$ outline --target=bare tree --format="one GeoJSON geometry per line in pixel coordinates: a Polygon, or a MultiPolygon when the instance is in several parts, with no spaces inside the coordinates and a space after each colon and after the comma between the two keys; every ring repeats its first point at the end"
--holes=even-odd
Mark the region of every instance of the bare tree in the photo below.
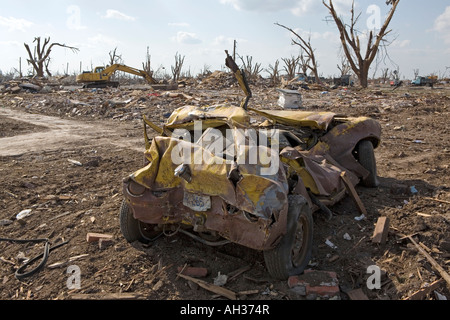
{"type": "Polygon", "coordinates": [[[337,67],[340,72],[340,76],[342,77],[349,74],[351,70],[351,67],[349,62],[345,55],[340,55],[340,64],[337,65],[337,67]]]}
{"type": "Polygon", "coordinates": [[[276,60],[274,64],[274,65],[269,64],[268,70],[267,68],[266,71],[267,72],[269,73],[270,81],[272,85],[277,85],[280,81],[280,75],[279,64],[279,60],[276,60]]]}
{"type": "Polygon", "coordinates": [[[257,63],[253,64],[253,57],[249,56],[246,56],[246,62],[241,56],[240,58],[242,62],[243,65],[243,69],[246,75],[248,80],[253,80],[253,81],[257,80],[258,77],[262,71],[261,63],[257,63]]]}
{"type": "Polygon", "coordinates": [[[309,70],[310,61],[311,59],[306,55],[305,54],[303,50],[301,50],[299,55],[300,61],[299,60],[300,68],[302,72],[305,77],[307,76],[308,68],[309,70]]]}
{"type": "Polygon", "coordinates": [[[42,45],[40,37],[36,37],[33,42],[35,45],[34,52],[33,54],[28,44],[24,43],[26,49],[29,56],[28,62],[33,68],[35,72],[37,77],[44,77],[44,72],[47,72],[48,76],[51,76],[51,73],[48,68],[50,61],[50,55],[52,50],[54,46],[57,46],[70,49],[74,52],[78,52],[80,50],[77,48],[68,46],[64,44],[56,43],[50,43],[50,37],[44,39],[44,43],[42,45]]]}
{"type": "Polygon", "coordinates": [[[300,55],[296,57],[292,56],[289,58],[282,58],[283,61],[285,65],[284,65],[283,69],[286,73],[288,80],[293,80],[291,79],[295,78],[297,71],[299,68],[300,55]]]}
{"type": "Polygon", "coordinates": [[[386,5],[393,5],[383,25],[375,37],[373,31],[369,32],[366,51],[364,55],[361,51],[362,50],[356,25],[361,13],[355,17],[354,2],[353,2],[351,12],[351,20],[350,25],[345,24],[341,18],[338,15],[334,7],[332,0],[328,0],[328,5],[325,0],[322,0],[323,4],[329,11],[335,22],[340,34],[341,43],[345,54],[353,70],[358,77],[361,85],[365,89],[368,85],[368,75],[370,67],[376,56],[384,38],[392,31],[387,29],[392,19],[400,0],[390,0],[386,1],[386,5]]]}
{"type": "Polygon", "coordinates": [[[387,79],[388,81],[389,75],[389,68],[385,68],[381,70],[382,73],[381,78],[383,83],[386,83],[387,79]]]}
{"type": "Polygon", "coordinates": [[[109,61],[109,65],[111,66],[115,64],[122,64],[123,62],[122,56],[117,53],[117,47],[113,49],[115,50],[110,51],[109,54],[110,59],[109,61]]]}
{"type": "Polygon", "coordinates": [[[173,81],[175,82],[179,80],[185,57],[186,56],[182,56],[177,52],[175,56],[175,66],[171,66],[172,73],[173,77],[173,81]]]}
{"type": "Polygon", "coordinates": [[[208,76],[212,73],[211,70],[211,66],[206,64],[204,64],[203,68],[202,68],[197,76],[199,78],[203,78],[208,76]]]}
{"type": "Polygon", "coordinates": [[[413,69],[414,77],[414,79],[417,79],[419,75],[419,69],[413,69]]]}
{"type": "Polygon", "coordinates": [[[274,23],[277,25],[281,27],[290,31],[295,37],[296,38],[292,38],[292,44],[300,46],[309,61],[307,65],[308,69],[312,71],[315,77],[316,84],[317,83],[321,83],[320,78],[318,72],[318,63],[315,56],[315,49],[313,49],[309,38],[307,42],[302,36],[301,36],[292,29],[278,23],[274,23]]]}
{"type": "Polygon", "coordinates": [[[149,52],[149,47],[147,47],[146,59],[145,62],[142,63],[143,69],[147,74],[152,75],[151,62],[151,56],[149,52]]]}

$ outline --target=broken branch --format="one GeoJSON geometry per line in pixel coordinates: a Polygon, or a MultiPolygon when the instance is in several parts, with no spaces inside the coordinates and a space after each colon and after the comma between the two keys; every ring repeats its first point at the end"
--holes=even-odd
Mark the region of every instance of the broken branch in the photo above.
{"type": "Polygon", "coordinates": [[[432,265],[441,275],[447,283],[450,289],[450,275],[433,259],[420,245],[416,243],[412,237],[408,236],[409,240],[413,243],[420,253],[422,253],[432,265]]]}
{"type": "Polygon", "coordinates": [[[207,290],[215,293],[225,297],[231,300],[235,300],[237,299],[237,295],[236,293],[232,291],[213,284],[208,283],[204,281],[178,273],[177,276],[181,277],[197,284],[201,287],[207,290]]]}

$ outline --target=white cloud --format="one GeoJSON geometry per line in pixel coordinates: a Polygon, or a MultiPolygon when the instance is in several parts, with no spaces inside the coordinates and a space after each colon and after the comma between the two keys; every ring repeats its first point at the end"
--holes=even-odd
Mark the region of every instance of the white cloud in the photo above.
{"type": "Polygon", "coordinates": [[[202,42],[201,39],[199,39],[195,33],[191,33],[182,31],[179,31],[176,36],[176,37],[173,38],[177,43],[182,44],[198,44],[202,42]]]}
{"type": "Polygon", "coordinates": [[[232,49],[234,45],[234,41],[236,41],[239,47],[242,43],[243,44],[250,42],[246,39],[240,38],[227,37],[223,35],[219,35],[212,41],[211,45],[216,48],[221,52],[225,52],[223,50],[226,48],[232,49]]]}
{"type": "MultiPolygon", "coordinates": [[[[316,12],[321,9],[325,9],[325,8],[320,0],[220,0],[220,3],[227,5],[231,5],[235,10],[244,11],[271,12],[286,10],[290,10],[292,14],[299,16],[303,16],[312,12],[316,12]]],[[[338,14],[347,14],[351,7],[353,0],[334,0],[333,3],[338,14]]]]}
{"type": "Polygon", "coordinates": [[[104,35],[102,34],[97,34],[96,36],[88,38],[88,42],[92,44],[99,45],[105,45],[109,47],[115,47],[119,45],[121,43],[118,40],[104,35]]]}
{"type": "Polygon", "coordinates": [[[409,46],[411,42],[411,40],[407,40],[409,39],[405,40],[401,40],[403,41],[397,40],[393,41],[391,45],[394,47],[399,48],[405,48],[409,46]]]}
{"type": "Polygon", "coordinates": [[[20,45],[21,44],[17,41],[13,41],[15,40],[11,41],[0,41],[0,46],[6,46],[19,47],[20,45]]]}
{"type": "Polygon", "coordinates": [[[221,3],[224,4],[232,5],[234,9],[238,10],[249,11],[278,11],[291,8],[299,0],[220,0],[221,3]]]}
{"type": "Polygon", "coordinates": [[[316,10],[317,2],[319,1],[309,0],[304,0],[298,2],[295,7],[291,8],[291,11],[294,15],[299,16],[304,16],[304,15],[313,11],[316,10]]]}
{"type": "Polygon", "coordinates": [[[212,44],[212,45],[216,46],[233,45],[235,39],[230,37],[225,37],[227,36],[220,35],[215,38],[212,44]]]}
{"type": "Polygon", "coordinates": [[[179,27],[188,27],[191,25],[188,23],[183,22],[180,22],[176,23],[168,23],[168,26],[179,27]]]}
{"type": "Polygon", "coordinates": [[[125,21],[135,21],[136,19],[136,18],[125,14],[119,11],[112,9],[108,9],[105,16],[102,16],[102,18],[109,19],[113,19],[125,21]]]}
{"type": "Polygon", "coordinates": [[[24,19],[19,19],[12,17],[7,18],[5,17],[1,17],[0,15],[0,26],[2,26],[7,27],[9,32],[18,31],[20,31],[25,32],[27,28],[30,28],[33,24],[33,23],[24,19]]]}
{"type": "Polygon", "coordinates": [[[441,34],[441,35],[446,43],[450,44],[450,6],[447,6],[445,10],[441,15],[437,17],[434,23],[434,30],[441,34]]]}

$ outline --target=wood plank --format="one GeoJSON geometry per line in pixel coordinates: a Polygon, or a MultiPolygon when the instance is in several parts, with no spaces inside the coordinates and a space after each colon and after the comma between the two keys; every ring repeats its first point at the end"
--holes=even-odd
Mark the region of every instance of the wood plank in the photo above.
{"type": "Polygon", "coordinates": [[[417,291],[410,296],[406,298],[402,299],[405,300],[421,300],[427,296],[425,295],[427,295],[438,288],[443,282],[444,281],[442,278],[434,282],[427,287],[421,289],[417,291]]]}
{"type": "Polygon", "coordinates": [[[385,217],[379,217],[373,234],[372,241],[374,243],[383,244],[386,242],[388,234],[390,221],[389,218],[385,217]]]}
{"type": "Polygon", "coordinates": [[[69,296],[71,300],[132,300],[141,299],[143,298],[141,294],[131,293],[108,293],[90,294],[74,293],[69,296]]]}
{"type": "Polygon", "coordinates": [[[190,281],[191,281],[197,284],[203,288],[207,290],[217,294],[225,297],[231,300],[236,300],[238,295],[234,292],[225,288],[216,285],[191,277],[182,274],[178,274],[178,276],[190,281]]]}
{"type": "Polygon", "coordinates": [[[450,288],[450,275],[433,259],[420,245],[416,243],[412,237],[408,237],[409,239],[415,246],[419,251],[419,252],[423,254],[436,270],[440,273],[443,278],[447,283],[449,288],[450,288]]]}
{"type": "Polygon", "coordinates": [[[350,180],[348,178],[345,171],[343,171],[340,175],[345,185],[348,192],[355,203],[360,213],[363,214],[367,216],[367,212],[364,205],[363,204],[354,187],[350,180]]]}
{"type": "Polygon", "coordinates": [[[92,242],[97,242],[101,239],[113,239],[113,235],[109,234],[96,233],[89,232],[86,236],[86,241],[91,243],[92,242]]]}

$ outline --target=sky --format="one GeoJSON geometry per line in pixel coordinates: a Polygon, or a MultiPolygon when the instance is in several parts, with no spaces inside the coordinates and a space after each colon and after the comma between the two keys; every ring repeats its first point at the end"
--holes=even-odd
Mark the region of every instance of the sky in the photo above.
{"type": "MultiPolygon", "coordinates": [[[[320,0],[151,0],[143,1],[95,0],[43,0],[39,1],[23,0],[8,1],[0,0],[0,69],[4,74],[20,67],[18,59],[22,59],[22,70],[25,74],[31,68],[26,62],[27,54],[23,43],[28,43],[33,49],[35,37],[50,37],[51,41],[79,48],[78,54],[64,48],[54,47],[51,54],[50,70],[54,73],[63,74],[68,67],[70,75],[109,63],[109,51],[116,49],[126,65],[141,69],[149,47],[153,71],[170,73],[177,54],[185,57],[182,71],[195,75],[207,68],[211,70],[225,70],[225,50],[233,52],[233,41],[237,41],[237,54],[245,59],[248,55],[265,70],[278,59],[282,68],[282,59],[299,55],[299,47],[291,44],[292,33],[274,24],[279,23],[293,29],[310,41],[319,64],[319,74],[325,77],[338,75],[340,47],[339,35],[335,23],[327,21],[329,13],[320,0]]],[[[387,38],[392,42],[387,49],[388,57],[372,65],[370,75],[379,76],[383,68],[398,69],[402,79],[413,79],[413,69],[419,69],[421,75],[435,74],[450,77],[450,0],[401,0],[389,28],[393,30],[387,38]]],[[[378,30],[390,8],[384,0],[355,0],[355,10],[361,13],[358,26],[362,43],[369,29],[378,30]]],[[[332,0],[345,22],[350,22],[351,0],[332,0]]]]}

